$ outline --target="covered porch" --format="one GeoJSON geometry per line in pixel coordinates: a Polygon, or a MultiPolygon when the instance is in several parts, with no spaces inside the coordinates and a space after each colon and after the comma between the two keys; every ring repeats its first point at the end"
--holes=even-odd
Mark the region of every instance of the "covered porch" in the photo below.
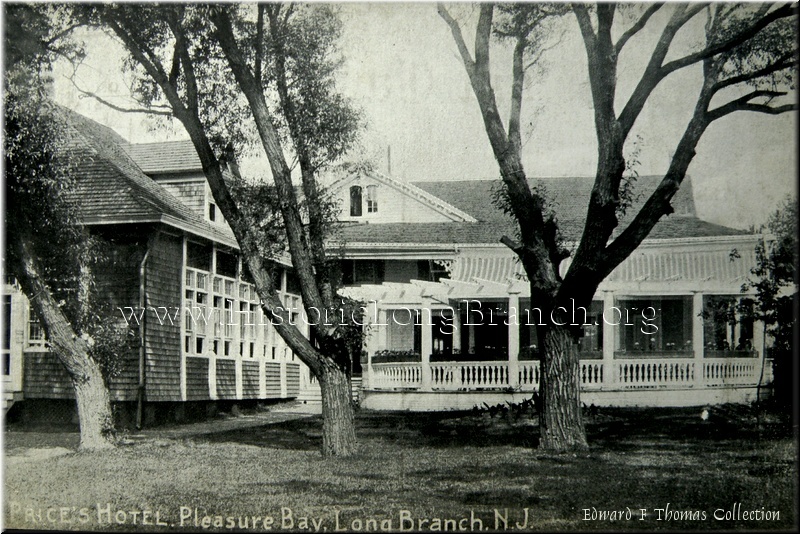
{"type": "MultiPolygon", "coordinates": [[[[350,288],[352,296],[368,302],[369,324],[363,373],[362,406],[374,409],[429,410],[466,409],[485,403],[514,402],[530,397],[540,387],[539,348],[535,326],[540,318],[530,301],[527,281],[518,279],[502,283],[475,277],[469,282],[443,279],[439,282],[388,283],[350,288]]],[[[716,284],[705,279],[705,292],[685,280],[661,283],[643,280],[634,285],[612,279],[599,289],[591,306],[569,310],[584,333],[579,343],[582,402],[588,405],[627,406],[684,406],[750,402],[756,398],[758,387],[771,382],[771,364],[764,357],[764,326],[747,318],[742,309],[752,303],[738,292],[738,284],[716,284]]]]}

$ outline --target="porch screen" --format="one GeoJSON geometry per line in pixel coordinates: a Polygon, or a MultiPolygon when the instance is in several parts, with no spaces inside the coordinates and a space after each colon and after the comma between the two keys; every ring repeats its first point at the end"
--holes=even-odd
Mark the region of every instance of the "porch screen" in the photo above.
{"type": "Polygon", "coordinates": [[[615,327],[619,333],[618,348],[623,351],[646,352],[668,352],[684,354],[692,352],[692,298],[688,296],[668,297],[648,297],[623,299],[616,302],[619,313],[615,313],[613,319],[608,312],[607,319],[620,323],[615,327]]]}
{"type": "Polygon", "coordinates": [[[726,295],[705,295],[703,299],[704,349],[711,351],[749,351],[753,349],[753,301],[749,299],[740,299],[736,296],[726,295]]]}

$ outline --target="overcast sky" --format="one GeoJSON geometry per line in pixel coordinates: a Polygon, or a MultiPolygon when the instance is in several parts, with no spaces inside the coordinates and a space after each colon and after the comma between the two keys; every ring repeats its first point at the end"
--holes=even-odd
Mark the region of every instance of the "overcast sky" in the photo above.
{"type": "MultiPolygon", "coordinates": [[[[367,153],[375,158],[380,171],[387,172],[387,147],[391,145],[391,174],[405,181],[497,178],[498,172],[469,83],[447,26],[437,15],[434,3],[343,4],[344,34],[341,45],[345,61],[339,87],[363,109],[368,125],[363,137],[367,153]]],[[[764,222],[782,199],[795,191],[797,167],[796,113],[773,116],[741,112],[713,124],[705,134],[690,169],[699,216],[713,222],[741,228],[764,222]]],[[[522,153],[528,176],[594,176],[596,161],[596,143],[586,67],[586,57],[573,16],[568,18],[562,43],[547,57],[545,75],[529,81],[524,104],[526,142],[522,153]]],[[[699,87],[700,73],[698,67],[685,69],[661,84],[641,115],[631,139],[639,138],[639,175],[664,173],[669,157],[689,119],[699,87]]],[[[60,67],[56,73],[56,100],[111,127],[133,143],[188,137],[178,128],[152,130],[142,116],[114,112],[93,101],[82,99],[64,75],[69,70],[60,67]]],[[[122,49],[100,34],[86,35],[89,56],[76,77],[81,87],[123,104],[129,91],[119,68],[122,49]]],[[[628,94],[660,28],[660,19],[654,16],[649,27],[629,43],[621,58],[619,102],[628,94]]],[[[493,83],[503,115],[507,115],[509,86],[509,52],[499,48],[493,51],[493,83]]],[[[690,43],[700,36],[698,24],[679,35],[680,42],[690,43]]]]}

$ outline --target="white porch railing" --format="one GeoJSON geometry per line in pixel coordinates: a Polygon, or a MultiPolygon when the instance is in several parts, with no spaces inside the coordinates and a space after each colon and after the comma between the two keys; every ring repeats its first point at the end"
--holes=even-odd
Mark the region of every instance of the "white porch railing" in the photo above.
{"type": "MultiPolygon", "coordinates": [[[[645,359],[616,359],[609,366],[603,360],[581,360],[580,365],[581,388],[586,391],[597,390],[715,388],[729,386],[754,386],[758,384],[761,371],[761,358],[706,358],[702,360],[702,371],[696,368],[699,360],[687,358],[649,358],[645,359]]],[[[484,361],[479,362],[438,362],[429,364],[431,380],[430,389],[436,391],[462,391],[515,389],[521,391],[533,391],[538,389],[540,374],[539,361],[517,361],[518,375],[516,382],[509,379],[509,361],[484,361]]],[[[422,389],[422,363],[372,363],[372,375],[369,380],[371,390],[422,389]]]]}
{"type": "Polygon", "coordinates": [[[492,361],[490,362],[458,362],[430,363],[432,388],[436,390],[453,390],[500,389],[509,388],[508,361],[492,361]]]}
{"type": "Polygon", "coordinates": [[[647,388],[653,387],[688,386],[695,385],[695,359],[681,359],[653,359],[631,360],[615,360],[617,385],[622,389],[647,388]]]}
{"type": "Polygon", "coordinates": [[[381,363],[379,364],[372,364],[372,374],[368,380],[371,389],[400,389],[419,388],[421,385],[421,363],[381,363]]]}

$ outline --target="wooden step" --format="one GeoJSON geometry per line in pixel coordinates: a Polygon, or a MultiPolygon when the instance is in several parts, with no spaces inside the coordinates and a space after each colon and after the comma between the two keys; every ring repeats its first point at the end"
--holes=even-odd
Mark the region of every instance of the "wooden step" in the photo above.
{"type": "Polygon", "coordinates": [[[3,416],[7,413],[16,402],[23,400],[23,393],[18,391],[18,392],[3,390],[3,416]]]}

